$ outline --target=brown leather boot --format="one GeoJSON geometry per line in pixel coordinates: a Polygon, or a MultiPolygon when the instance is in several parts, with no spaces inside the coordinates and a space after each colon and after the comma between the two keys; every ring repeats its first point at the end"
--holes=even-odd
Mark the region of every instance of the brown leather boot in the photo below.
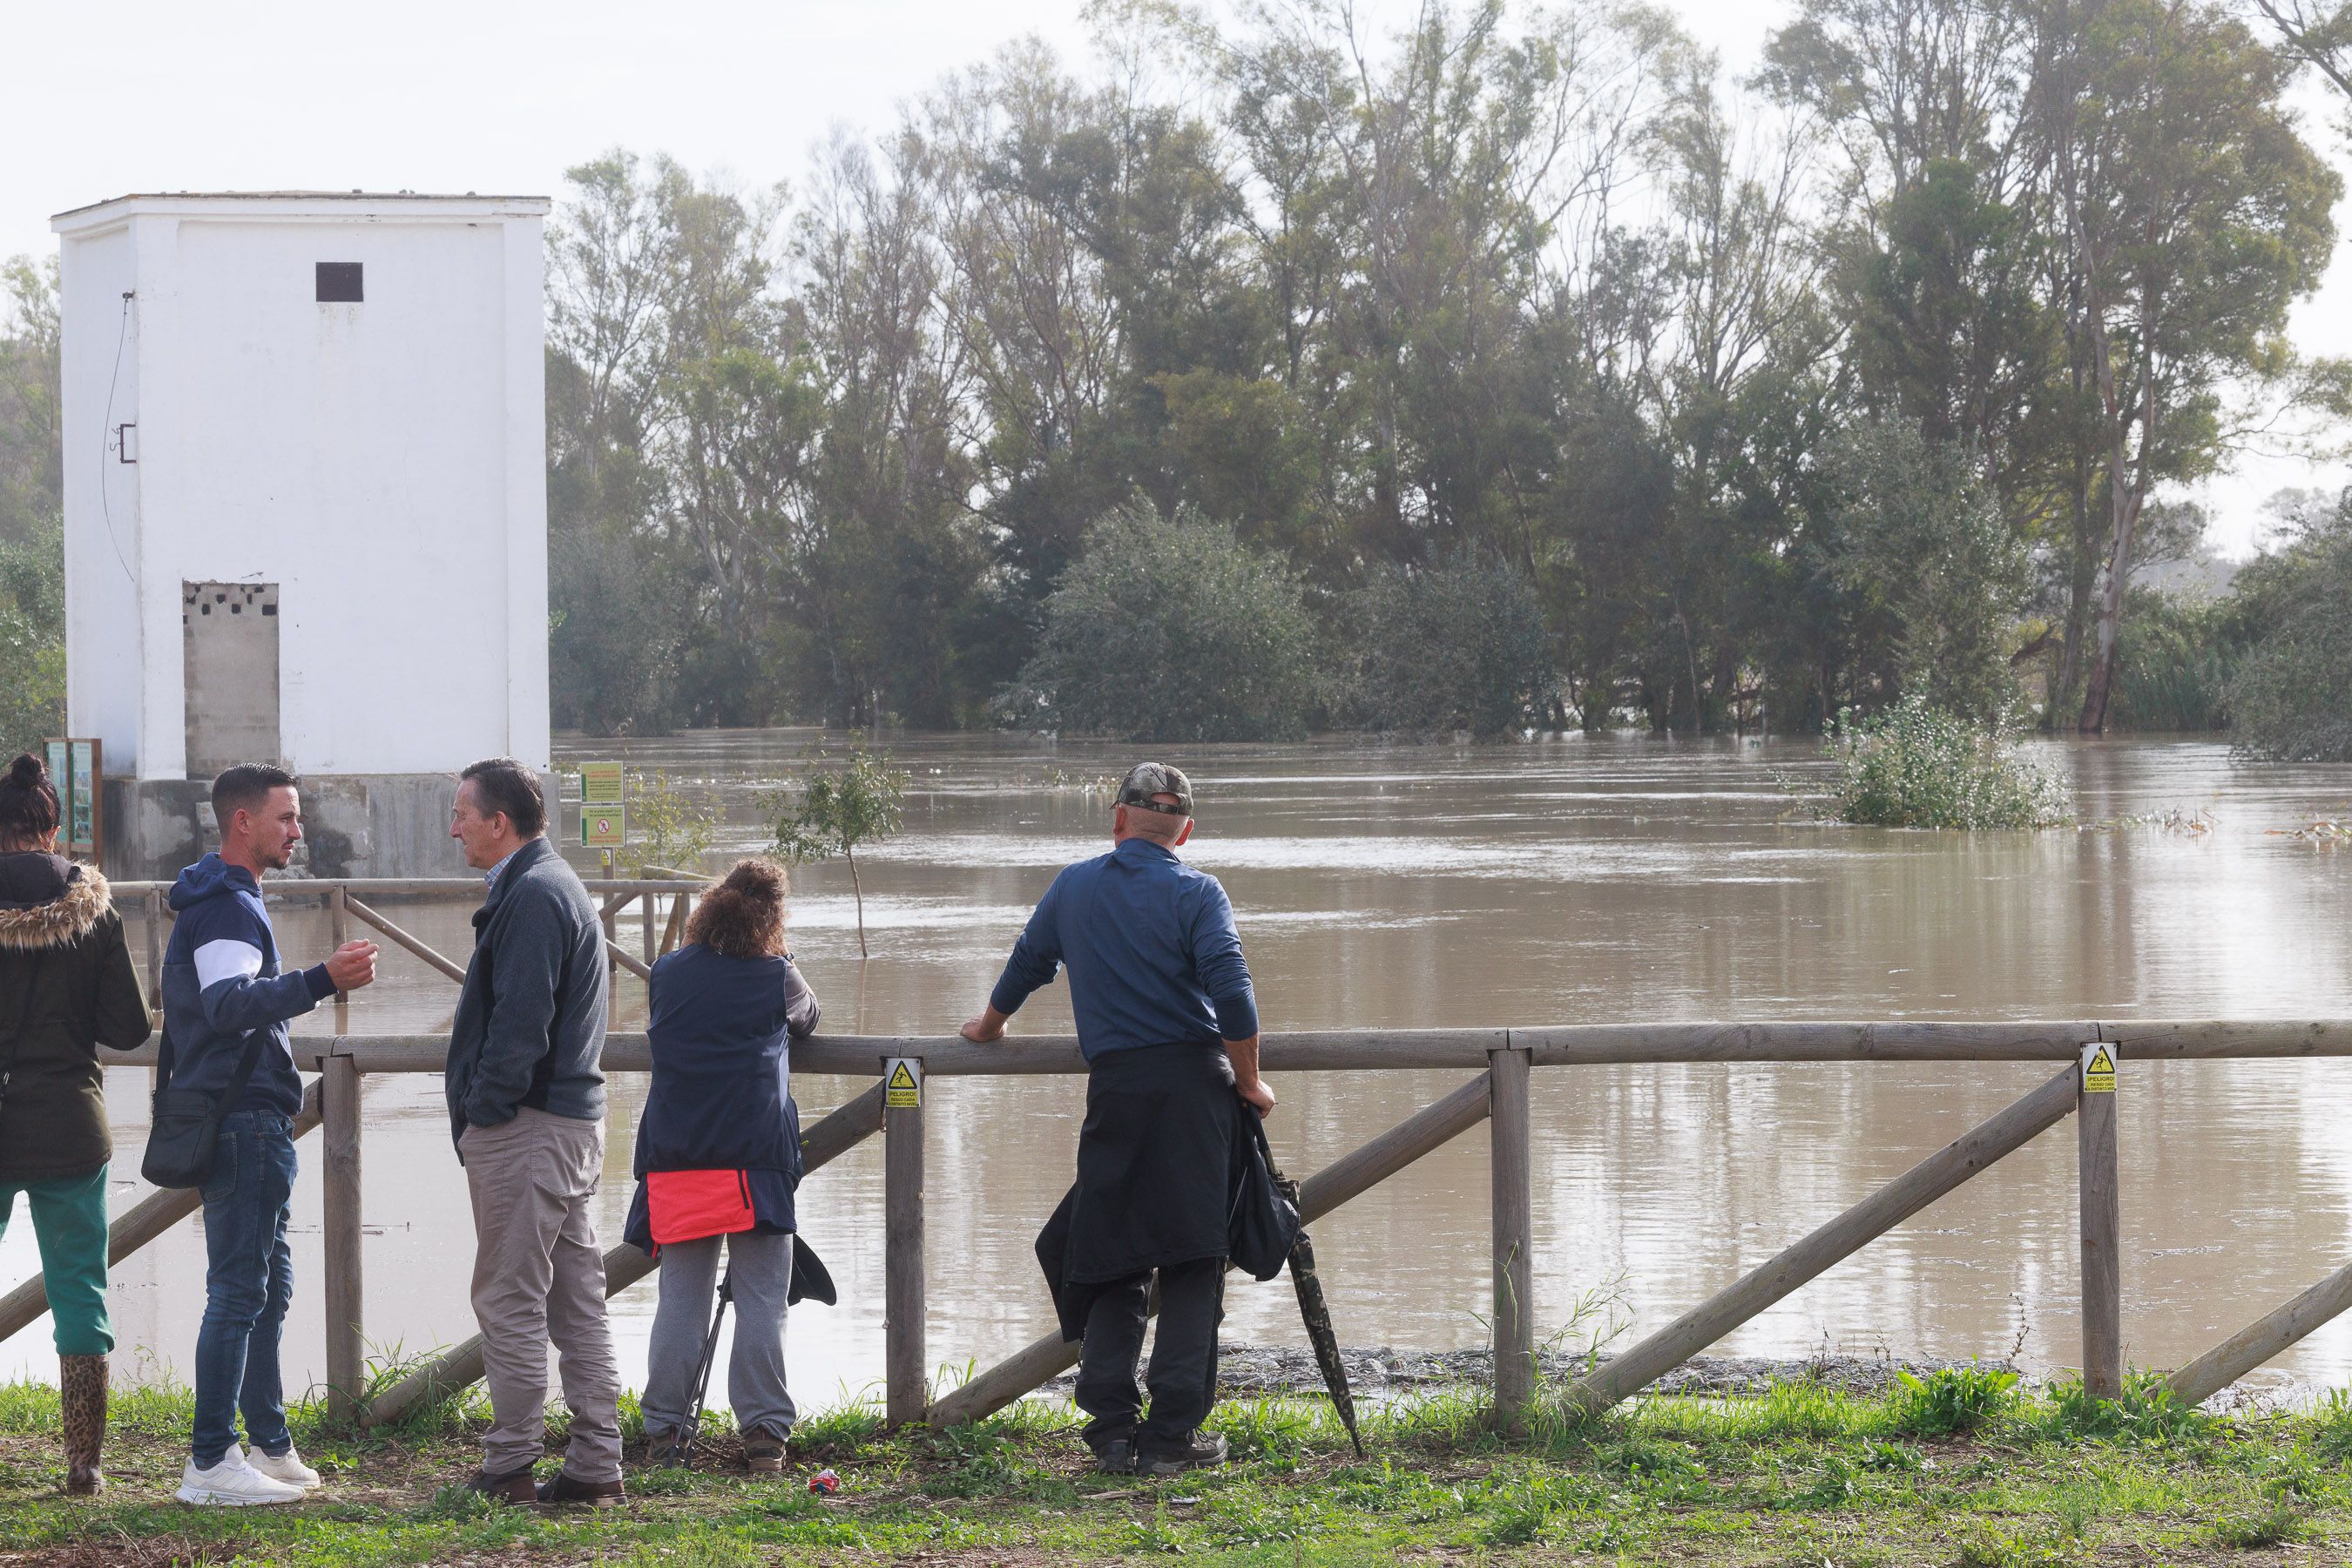
{"type": "Polygon", "coordinates": [[[100,1467],[101,1449],[107,1423],[109,1393],[109,1363],[104,1355],[68,1355],[60,1357],[61,1415],[69,1471],[65,1489],[69,1495],[90,1496],[100,1493],[106,1485],[100,1467]]]}

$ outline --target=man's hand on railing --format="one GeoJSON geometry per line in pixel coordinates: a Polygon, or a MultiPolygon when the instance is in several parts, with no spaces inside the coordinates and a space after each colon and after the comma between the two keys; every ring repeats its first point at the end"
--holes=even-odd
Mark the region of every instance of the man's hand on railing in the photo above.
{"type": "Polygon", "coordinates": [[[338,991],[348,992],[366,986],[374,980],[378,946],[370,941],[356,940],[342,944],[324,962],[327,972],[338,991]]]}
{"type": "Polygon", "coordinates": [[[959,1032],[963,1038],[973,1043],[992,1043],[1003,1039],[1009,1018],[992,1006],[986,1006],[982,1014],[962,1025],[959,1032]]]}

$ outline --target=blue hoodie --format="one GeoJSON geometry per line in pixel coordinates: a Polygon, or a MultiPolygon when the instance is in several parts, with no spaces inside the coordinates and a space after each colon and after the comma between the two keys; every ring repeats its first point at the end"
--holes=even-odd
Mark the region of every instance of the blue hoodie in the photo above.
{"type": "Polygon", "coordinates": [[[281,974],[274,934],[254,876],[210,852],[177,878],[168,900],[177,917],[164,957],[161,983],[164,1047],[172,1056],[172,1086],[217,1094],[226,1091],[248,1038],[262,1037],[261,1058],[241,1098],[230,1110],[273,1110],[291,1117],[299,1112],[303,1090],[290,1048],[289,1023],[334,993],[324,963],[293,974],[281,974]]]}

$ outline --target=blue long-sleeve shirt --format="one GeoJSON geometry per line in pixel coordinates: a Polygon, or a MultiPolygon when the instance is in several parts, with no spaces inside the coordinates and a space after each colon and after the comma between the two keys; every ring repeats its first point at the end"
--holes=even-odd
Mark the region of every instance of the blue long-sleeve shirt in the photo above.
{"type": "Polygon", "coordinates": [[[1260,1030],[1253,989],[1227,895],[1215,878],[1185,864],[1171,850],[1148,839],[1131,837],[1108,854],[1065,868],[1037,905],[990,998],[995,1010],[1011,1016],[1034,991],[1050,983],[1060,964],[1069,969],[1073,1011],[1083,1052],[1089,1061],[1111,1051],[1191,1041],[1246,1040],[1260,1030]]]}

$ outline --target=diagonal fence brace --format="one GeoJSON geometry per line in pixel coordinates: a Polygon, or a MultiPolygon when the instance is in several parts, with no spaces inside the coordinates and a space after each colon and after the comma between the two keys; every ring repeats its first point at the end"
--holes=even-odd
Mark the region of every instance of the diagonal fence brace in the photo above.
{"type": "MultiPolygon", "coordinates": [[[[362,1407],[360,1425],[371,1429],[394,1422],[417,1406],[444,1399],[479,1380],[484,1374],[482,1338],[478,1334],[414,1372],[362,1407]]],[[[883,1086],[877,1082],[818,1121],[803,1137],[803,1174],[809,1173],[843,1154],[880,1129],[884,1106],[883,1086]]],[[[605,1292],[608,1299],[655,1271],[656,1263],[636,1247],[625,1243],[608,1250],[604,1256],[605,1292]]]]}
{"type": "MultiPolygon", "coordinates": [[[[156,1190],[110,1224],[107,1261],[110,1268],[201,1208],[201,1188],[156,1190]]],[[[37,1275],[0,1299],[0,1342],[36,1321],[49,1310],[44,1275],[37,1275]]],[[[292,1130],[296,1141],[318,1128],[322,1121],[320,1085],[316,1080],[307,1088],[292,1130]]]]}
{"type": "Polygon", "coordinates": [[[2061,1121],[2077,1106],[2077,1068],[2071,1063],[2063,1071],[1724,1289],[1567,1387],[1564,1403],[1591,1415],[1610,1408],[1721,1339],[1875,1238],[1965,1183],[2061,1121]]]}
{"type": "Polygon", "coordinates": [[[2347,1265],[2172,1373],[2167,1383],[2180,1404],[2193,1406],[2268,1362],[2352,1307],[2352,1265],[2347,1265]]]}
{"type": "MultiPolygon", "coordinates": [[[[1489,1113],[1491,1073],[1484,1073],[1300,1183],[1302,1217],[1310,1224],[1484,1121],[1489,1113]]],[[[1079,1345],[1063,1340],[1058,1331],[1044,1336],[935,1402],[929,1412],[929,1425],[940,1429],[982,1418],[1009,1405],[1078,1362],[1079,1345]]],[[[1156,1291],[1148,1310],[1158,1311],[1156,1291]]]]}

